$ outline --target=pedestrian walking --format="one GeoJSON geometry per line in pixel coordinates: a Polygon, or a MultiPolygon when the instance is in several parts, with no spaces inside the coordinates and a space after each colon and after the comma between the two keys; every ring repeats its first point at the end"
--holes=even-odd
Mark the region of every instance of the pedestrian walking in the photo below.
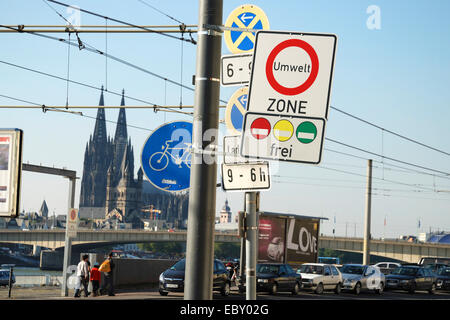
{"type": "Polygon", "coordinates": [[[92,292],[94,297],[99,295],[99,292],[98,292],[101,281],[101,273],[99,270],[99,265],[97,262],[91,270],[90,276],[90,280],[92,285],[92,292]]]}
{"type": "Polygon", "coordinates": [[[115,265],[113,260],[113,256],[112,253],[109,253],[107,260],[104,261],[98,270],[104,273],[104,280],[105,280],[100,291],[102,295],[103,294],[107,291],[109,296],[114,296],[114,284],[113,273],[115,265]]]}
{"type": "MultiPolygon", "coordinates": [[[[81,260],[77,266],[77,274],[76,274],[79,279],[84,291],[85,297],[89,296],[88,295],[89,274],[88,263],[87,264],[88,259],[88,255],[83,255],[81,260]]],[[[80,287],[78,287],[75,291],[74,297],[80,297],[80,287]]]]}

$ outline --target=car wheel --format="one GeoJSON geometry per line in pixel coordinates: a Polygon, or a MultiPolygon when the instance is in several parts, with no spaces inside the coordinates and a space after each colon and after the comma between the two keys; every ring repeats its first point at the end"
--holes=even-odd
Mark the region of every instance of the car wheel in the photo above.
{"type": "Polygon", "coordinates": [[[159,289],[159,294],[162,296],[167,296],[168,294],[168,292],[160,290],[159,289]]]}
{"type": "Polygon", "coordinates": [[[358,281],[355,286],[354,291],[355,295],[359,295],[361,291],[361,285],[358,281]]]}
{"type": "Polygon", "coordinates": [[[417,284],[413,283],[408,291],[410,294],[414,294],[416,289],[416,285],[417,284]]]}
{"type": "Polygon", "coordinates": [[[278,287],[277,283],[273,283],[273,284],[270,290],[270,294],[274,295],[277,294],[278,288],[278,287]]]}
{"type": "Polygon", "coordinates": [[[224,296],[229,296],[230,292],[230,285],[227,281],[221,291],[221,295],[224,296]]]}
{"type": "Polygon", "coordinates": [[[381,295],[383,293],[384,289],[384,283],[382,282],[380,282],[380,284],[379,288],[375,290],[377,294],[381,295]]]}
{"type": "Polygon", "coordinates": [[[316,290],[315,288],[315,293],[318,294],[322,294],[324,290],[323,284],[321,283],[320,282],[317,286],[316,290]]]}
{"type": "Polygon", "coordinates": [[[293,289],[292,294],[294,295],[298,295],[300,288],[299,284],[296,282],[293,289]]]}
{"type": "Polygon", "coordinates": [[[336,284],[335,293],[339,295],[341,292],[341,283],[338,283],[337,286],[336,284]]]}
{"type": "Polygon", "coordinates": [[[436,289],[436,285],[434,282],[429,290],[429,294],[434,294],[436,289]]]}

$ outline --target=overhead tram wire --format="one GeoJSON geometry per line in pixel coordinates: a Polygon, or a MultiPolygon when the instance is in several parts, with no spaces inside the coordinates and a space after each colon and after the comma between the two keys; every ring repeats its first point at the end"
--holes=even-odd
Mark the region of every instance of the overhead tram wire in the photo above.
{"type": "Polygon", "coordinates": [[[332,106],[330,106],[330,108],[343,114],[347,116],[355,119],[369,125],[381,130],[406,140],[413,143],[417,144],[421,146],[440,153],[445,155],[450,156],[450,153],[436,148],[426,144],[397,133],[368,121],[356,116],[337,108],[332,106]]]}
{"type": "MultiPolygon", "coordinates": [[[[0,97],[2,97],[27,103],[41,108],[44,113],[48,111],[64,112],[65,113],[76,115],[86,118],[87,118],[96,120],[100,118],[83,114],[82,112],[76,112],[68,110],[66,110],[54,109],[50,107],[46,107],[46,105],[17,98],[1,94],[0,93],[0,97]]],[[[152,132],[155,130],[128,124],[127,122],[126,126],[132,128],[143,130],[150,132],[152,132]]],[[[118,125],[118,122],[110,120],[105,119],[106,122],[118,125]]]]}
{"type": "MultiPolygon", "coordinates": [[[[117,19],[113,18],[97,13],[77,7],[77,9],[81,12],[101,18],[116,22],[122,24],[130,26],[136,28],[145,30],[152,33],[156,33],[164,36],[182,41],[185,41],[191,43],[195,45],[196,41],[193,39],[191,33],[190,35],[190,39],[187,39],[179,37],[148,28],[134,24],[130,23],[117,19]]],[[[63,6],[69,8],[73,6],[58,1],[52,0],[46,0],[48,1],[58,5],[63,6]]]]}
{"type": "Polygon", "coordinates": [[[138,1],[147,6],[158,12],[172,20],[181,24],[184,25],[184,23],[177,19],[169,15],[161,10],[150,4],[142,0],[138,0],[138,1]]]}
{"type": "MultiPolygon", "coordinates": [[[[168,82],[175,85],[180,86],[193,92],[195,91],[195,89],[182,84],[176,81],[172,80],[136,65],[120,58],[113,56],[93,47],[88,45],[90,47],[85,47],[84,50],[98,54],[106,56],[111,59],[128,66],[135,69],[151,75],[155,77],[168,82]]],[[[20,33],[25,33],[45,38],[53,40],[64,43],[69,43],[66,39],[50,36],[35,32],[29,31],[22,31],[18,29],[8,26],[0,25],[2,27],[19,32],[20,33]]],[[[78,44],[73,42],[69,42],[70,45],[78,47],[78,44]]]]}
{"type": "Polygon", "coordinates": [[[446,176],[450,176],[450,173],[430,168],[424,166],[418,165],[408,162],[383,155],[357,147],[329,138],[325,137],[325,140],[331,141],[331,142],[342,145],[346,147],[350,148],[366,153],[386,159],[404,164],[422,169],[428,170],[434,172],[442,174],[446,176]]]}
{"type": "MultiPolygon", "coordinates": [[[[398,168],[403,169],[412,173],[416,173],[420,174],[427,175],[439,178],[448,179],[450,179],[450,177],[446,175],[440,175],[429,173],[430,172],[421,171],[405,167],[392,164],[393,163],[388,163],[372,159],[373,161],[377,163],[384,164],[385,166],[398,168]]],[[[328,148],[324,148],[324,150],[338,154],[344,155],[350,157],[367,161],[369,159],[364,157],[358,156],[353,154],[335,150],[328,148]]],[[[392,170],[393,172],[393,169],[387,168],[385,167],[386,170],[392,170]]],[[[373,167],[376,168],[378,167],[373,167]]]]}

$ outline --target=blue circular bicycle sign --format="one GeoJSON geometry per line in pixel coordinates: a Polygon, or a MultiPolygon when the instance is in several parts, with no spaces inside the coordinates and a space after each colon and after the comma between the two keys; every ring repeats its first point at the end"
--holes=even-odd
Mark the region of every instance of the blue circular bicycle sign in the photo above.
{"type": "Polygon", "coordinates": [[[150,182],[156,187],[165,191],[174,192],[182,191],[189,188],[190,182],[191,155],[192,139],[192,123],[185,121],[174,121],[176,122],[167,123],[157,128],[148,138],[142,150],[141,157],[141,163],[144,173],[150,182]]]}

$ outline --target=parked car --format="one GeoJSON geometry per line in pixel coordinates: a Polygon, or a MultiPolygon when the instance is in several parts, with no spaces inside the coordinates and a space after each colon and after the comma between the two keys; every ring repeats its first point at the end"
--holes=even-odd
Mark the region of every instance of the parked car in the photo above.
{"type": "Polygon", "coordinates": [[[318,261],[319,263],[330,264],[335,264],[339,265],[340,263],[340,259],[337,257],[318,257],[318,261]]]}
{"type": "Polygon", "coordinates": [[[442,263],[430,263],[422,266],[430,270],[436,275],[439,273],[440,269],[447,267],[449,265],[442,263]]]}
{"type": "Polygon", "coordinates": [[[361,291],[374,291],[379,294],[383,293],[385,282],[385,276],[378,267],[358,264],[345,264],[340,270],[342,274],[343,282],[342,290],[349,290],[353,292],[357,295],[359,295],[361,291]]]}
{"type": "Polygon", "coordinates": [[[257,292],[268,292],[271,294],[275,294],[279,292],[290,292],[295,295],[297,295],[301,288],[302,284],[302,280],[301,275],[296,273],[289,265],[285,264],[265,263],[257,264],[256,272],[257,284],[257,292]]]}
{"type": "MultiPolygon", "coordinates": [[[[0,286],[8,286],[9,284],[10,270],[8,269],[0,269],[0,286]]],[[[15,278],[14,273],[13,271],[12,278],[12,284],[16,283],[15,282],[15,278]]]]}
{"type": "Polygon", "coordinates": [[[450,267],[445,267],[440,269],[437,275],[437,289],[442,290],[450,291],[450,267]]]}
{"type": "Polygon", "coordinates": [[[302,285],[303,289],[309,290],[313,290],[316,294],[322,294],[326,290],[334,290],[335,294],[340,294],[342,286],[342,275],[338,269],[334,265],[317,263],[308,263],[301,265],[297,272],[301,275],[302,279],[302,285]]]}
{"type": "Polygon", "coordinates": [[[399,289],[408,291],[409,293],[413,293],[417,290],[427,290],[431,295],[435,292],[437,281],[436,277],[430,269],[424,268],[420,266],[408,265],[403,265],[396,269],[386,276],[386,289],[399,289]]]}
{"type": "Polygon", "coordinates": [[[374,265],[374,266],[378,267],[383,274],[387,275],[391,273],[392,271],[401,266],[401,264],[400,263],[390,262],[380,262],[374,265]]]}
{"type": "MultiPolygon", "coordinates": [[[[160,275],[159,280],[159,291],[160,295],[165,296],[170,292],[184,292],[185,268],[186,260],[182,259],[175,264],[170,268],[166,270],[160,275]]],[[[224,296],[228,296],[230,292],[230,285],[231,285],[227,270],[224,265],[221,261],[215,259],[214,262],[213,287],[213,290],[218,291],[224,296]]]]}

